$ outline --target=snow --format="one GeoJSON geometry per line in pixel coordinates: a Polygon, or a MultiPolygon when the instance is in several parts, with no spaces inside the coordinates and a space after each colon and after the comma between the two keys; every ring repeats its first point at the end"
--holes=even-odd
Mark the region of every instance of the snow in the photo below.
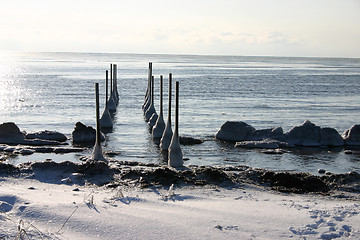
{"type": "Polygon", "coordinates": [[[14,238],[19,232],[18,226],[26,231],[25,239],[101,239],[289,239],[330,239],[337,238],[360,239],[360,203],[356,200],[346,200],[318,194],[302,194],[282,193],[243,183],[240,187],[221,187],[212,185],[200,186],[165,187],[157,186],[146,188],[119,186],[114,189],[87,184],[81,186],[56,183],[41,178],[33,179],[24,177],[2,176],[0,180],[0,239],[14,238]]]}

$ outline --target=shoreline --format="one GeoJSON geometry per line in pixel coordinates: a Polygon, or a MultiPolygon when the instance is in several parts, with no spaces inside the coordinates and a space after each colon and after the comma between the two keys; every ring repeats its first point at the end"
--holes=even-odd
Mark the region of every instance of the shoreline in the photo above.
{"type": "Polygon", "coordinates": [[[9,239],[21,236],[25,239],[108,239],[157,239],[161,238],[196,239],[331,239],[345,237],[349,239],[359,239],[360,233],[359,174],[353,173],[330,176],[323,178],[304,173],[290,173],[286,174],[243,166],[188,166],[182,170],[178,170],[157,164],[125,161],[95,162],[89,161],[79,164],[68,162],[59,163],[48,161],[20,164],[16,166],[9,164],[0,164],[0,238],[9,239]],[[323,180],[328,190],[302,191],[306,189],[281,186],[281,176],[286,180],[309,181],[323,180]]]}
{"type": "Polygon", "coordinates": [[[53,184],[57,184],[84,185],[88,183],[109,188],[114,188],[124,186],[147,188],[154,186],[158,186],[169,187],[173,185],[177,187],[194,186],[211,186],[237,188],[245,184],[261,188],[265,190],[273,190],[278,192],[304,194],[318,194],[346,199],[360,199],[360,174],[355,171],[343,174],[329,174],[315,175],[305,172],[274,171],[261,168],[255,168],[244,165],[225,165],[205,166],[189,165],[179,169],[172,168],[162,164],[112,160],[107,163],[98,161],[88,160],[78,163],[67,161],[58,163],[50,160],[42,162],[31,162],[14,165],[7,163],[0,163],[0,176],[5,177],[15,177],[35,179],[53,184]]]}

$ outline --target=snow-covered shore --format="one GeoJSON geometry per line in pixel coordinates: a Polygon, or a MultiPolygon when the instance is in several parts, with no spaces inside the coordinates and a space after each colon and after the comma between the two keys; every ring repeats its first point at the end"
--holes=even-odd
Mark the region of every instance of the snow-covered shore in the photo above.
{"type": "MultiPolygon", "coordinates": [[[[284,192],[275,191],[275,183],[270,184],[263,181],[257,185],[254,173],[262,171],[245,167],[239,169],[231,179],[237,177],[238,181],[229,182],[224,178],[217,182],[224,172],[228,176],[231,169],[222,168],[219,172],[215,168],[193,167],[180,171],[152,165],[143,166],[133,163],[116,163],[112,162],[109,169],[101,165],[86,165],[46,163],[36,163],[16,168],[3,164],[0,173],[0,238],[11,239],[21,234],[27,239],[244,239],[330,239],[337,238],[360,239],[360,210],[359,193],[351,191],[340,193],[341,187],[323,192],[296,194],[290,191],[284,192]],[[171,179],[164,183],[171,173],[182,172],[178,177],[182,182],[171,179]],[[157,172],[155,178],[146,172],[157,172]],[[197,177],[193,178],[192,171],[197,177]]],[[[355,190],[359,183],[355,178],[355,186],[355,190]]]]}

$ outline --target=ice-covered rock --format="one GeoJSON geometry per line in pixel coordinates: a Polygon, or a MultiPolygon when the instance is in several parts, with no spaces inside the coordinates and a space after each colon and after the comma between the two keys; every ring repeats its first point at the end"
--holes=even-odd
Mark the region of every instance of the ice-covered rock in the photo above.
{"type": "Polygon", "coordinates": [[[261,141],[267,139],[273,139],[277,140],[282,141],[284,140],[284,136],[283,129],[280,127],[276,127],[274,128],[257,130],[250,132],[247,138],[247,140],[254,141],[261,141]]]}
{"type": "Polygon", "coordinates": [[[42,131],[31,133],[26,134],[26,139],[36,139],[49,140],[63,142],[67,140],[67,137],[63,134],[59,132],[55,131],[43,130],[45,131],[42,131]]]}
{"type": "Polygon", "coordinates": [[[293,127],[289,132],[285,133],[285,137],[287,142],[295,145],[306,146],[320,146],[320,142],[321,138],[320,133],[321,128],[312,123],[308,120],[306,120],[302,125],[293,127]]]}
{"type": "Polygon", "coordinates": [[[26,134],[20,131],[20,130],[16,124],[12,122],[8,122],[6,123],[0,124],[0,143],[9,144],[19,144],[36,146],[45,145],[59,145],[63,144],[58,141],[41,139],[37,138],[31,139],[27,139],[25,138],[26,134]]]}
{"type": "Polygon", "coordinates": [[[293,127],[289,132],[285,133],[285,141],[290,144],[301,146],[315,147],[324,146],[340,146],[345,145],[341,138],[340,134],[334,129],[330,128],[322,128],[312,123],[307,119],[302,125],[293,127]]]}
{"type": "Polygon", "coordinates": [[[342,138],[344,139],[344,144],[347,145],[360,145],[360,125],[358,124],[356,124],[351,127],[351,128],[347,130],[342,134],[342,138]]]}
{"type": "Polygon", "coordinates": [[[235,147],[240,148],[258,148],[271,149],[275,149],[279,148],[280,142],[275,140],[269,139],[264,139],[266,140],[254,141],[246,141],[236,142],[235,147]]]}
{"type": "MultiPolygon", "coordinates": [[[[96,138],[96,131],[93,127],[84,125],[80,122],[77,122],[75,126],[75,128],[73,132],[72,131],[72,136],[73,142],[82,143],[95,142],[96,138]]],[[[102,142],[103,141],[105,140],[105,137],[102,133],[100,138],[102,142]]]]}
{"type": "Polygon", "coordinates": [[[235,141],[235,142],[239,141],[243,141],[247,140],[248,135],[256,129],[252,127],[252,126],[244,122],[240,121],[226,121],[221,127],[219,131],[215,134],[215,138],[219,140],[230,141],[235,141]]]}
{"type": "Polygon", "coordinates": [[[338,131],[332,128],[324,127],[325,128],[321,128],[321,133],[320,131],[321,138],[321,142],[319,143],[323,146],[334,146],[334,147],[338,146],[342,146],[344,145],[344,141],[338,131]]]}

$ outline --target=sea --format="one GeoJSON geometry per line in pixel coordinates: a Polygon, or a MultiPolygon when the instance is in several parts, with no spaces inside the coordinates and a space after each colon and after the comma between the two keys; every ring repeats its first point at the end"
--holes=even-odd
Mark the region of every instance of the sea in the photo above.
{"type": "MultiPolygon", "coordinates": [[[[360,59],[349,58],[277,57],[149,54],[85,53],[18,53],[1,52],[0,57],[0,122],[15,122],[21,131],[32,132],[46,130],[54,130],[64,133],[70,138],[76,122],[95,127],[95,82],[100,84],[100,108],[102,113],[105,103],[105,72],[110,69],[110,64],[117,64],[118,89],[120,97],[119,105],[114,116],[114,130],[106,135],[106,140],[103,144],[103,150],[117,152],[115,159],[166,164],[166,159],[152,139],[148,126],[144,119],[142,107],[148,83],[148,64],[152,62],[155,81],[154,97],[155,108],[159,114],[159,84],[160,74],[164,79],[164,118],[167,119],[168,77],[171,72],[174,82],[179,81],[179,134],[205,140],[202,144],[181,146],[186,165],[245,165],[279,171],[301,171],[316,174],[319,168],[335,173],[345,173],[353,170],[360,171],[360,154],[344,154],[344,148],[299,148],[290,150],[282,154],[268,155],[259,150],[234,148],[233,144],[225,143],[215,140],[214,136],[225,121],[243,121],[258,129],[281,127],[286,132],[308,120],[319,126],[334,128],[341,134],[355,124],[360,124],[360,59]]],[[[25,156],[9,156],[8,161],[14,164],[31,161],[42,161],[46,160],[79,162],[82,155],[90,154],[91,148],[83,153],[62,154],[46,153],[37,153],[25,156]]]]}

